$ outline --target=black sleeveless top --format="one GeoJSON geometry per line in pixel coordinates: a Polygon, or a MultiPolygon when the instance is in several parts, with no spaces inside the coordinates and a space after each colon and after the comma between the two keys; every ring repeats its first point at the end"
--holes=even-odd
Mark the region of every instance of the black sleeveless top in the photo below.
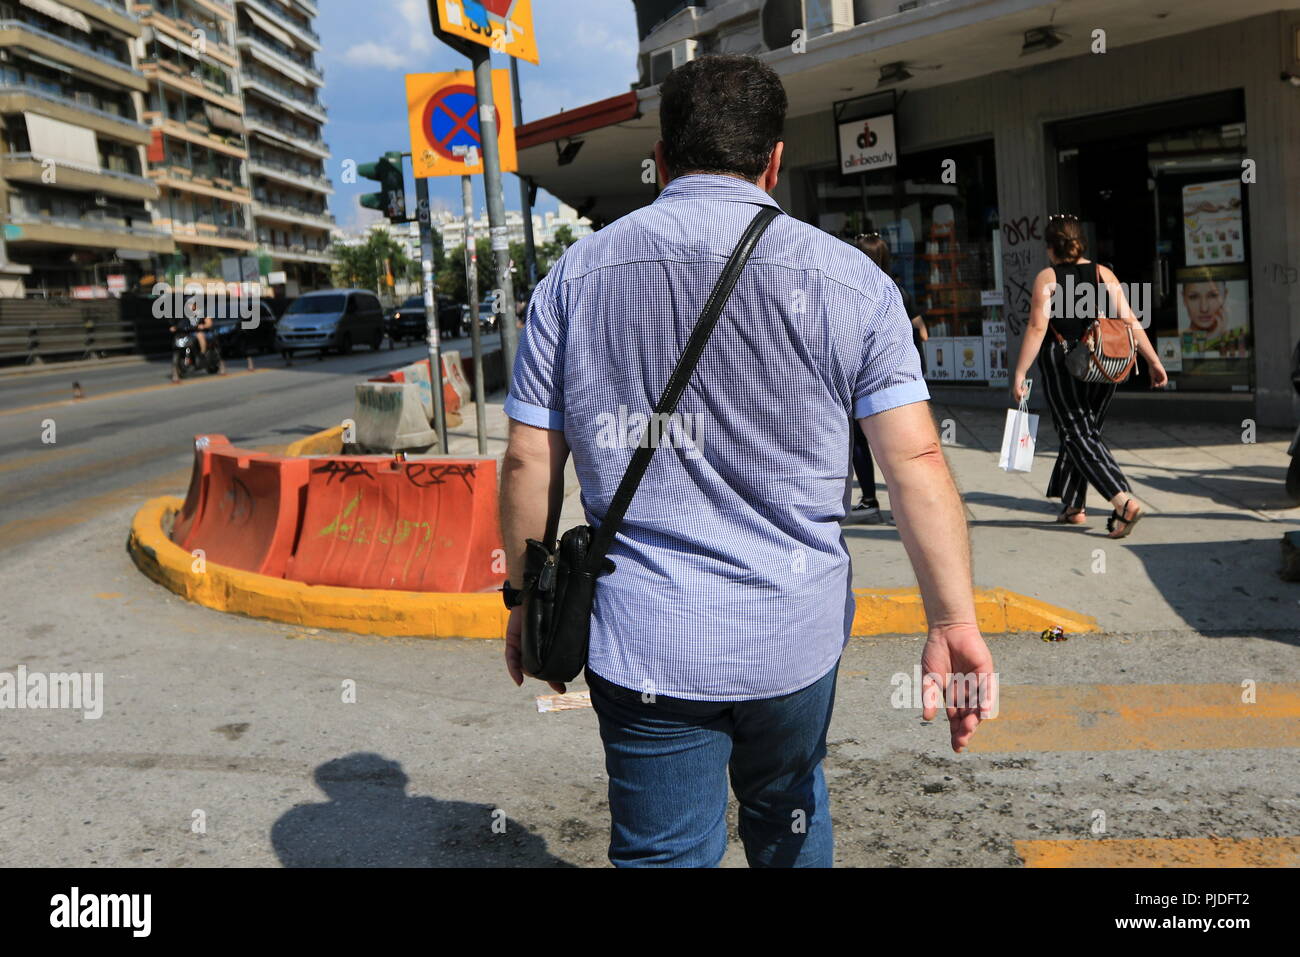
{"type": "MultiPolygon", "coordinates": [[[[1052,266],[1060,293],[1053,298],[1049,310],[1052,326],[1064,339],[1072,341],[1081,337],[1086,328],[1096,317],[1095,305],[1098,300],[1100,281],[1097,264],[1093,262],[1082,263],[1065,263],[1052,266]],[[1092,295],[1087,299],[1080,300],[1084,285],[1093,286],[1092,295]]],[[[1056,338],[1049,333],[1045,340],[1054,342],[1056,338]]]]}

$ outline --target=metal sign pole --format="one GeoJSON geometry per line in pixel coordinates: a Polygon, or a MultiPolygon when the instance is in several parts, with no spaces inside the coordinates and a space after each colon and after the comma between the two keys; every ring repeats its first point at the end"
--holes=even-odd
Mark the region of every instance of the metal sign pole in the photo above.
{"type": "Polygon", "coordinates": [[[438,434],[441,454],[449,454],[447,429],[443,397],[440,335],[436,302],[428,182],[426,178],[417,178],[417,215],[419,222],[421,249],[423,290],[426,316],[426,338],[430,361],[430,381],[434,414],[434,424],[438,434]]]}
{"type": "Polygon", "coordinates": [[[508,390],[512,382],[512,370],[517,340],[516,315],[504,203],[498,134],[498,118],[494,100],[490,52],[488,48],[476,45],[469,50],[473,64],[476,90],[491,243],[497,265],[497,288],[494,292],[494,309],[500,307],[499,325],[505,381],[508,390]]]}
{"type": "MultiPolygon", "coordinates": [[[[521,199],[521,212],[523,221],[528,281],[529,292],[535,287],[538,277],[537,255],[532,217],[531,185],[527,178],[519,175],[521,199]]],[[[523,125],[521,91],[516,57],[511,57],[510,62],[514,107],[514,122],[517,127],[523,125]]]]}
{"type": "Polygon", "coordinates": [[[472,356],[478,451],[480,457],[487,454],[485,393],[483,370],[481,325],[479,319],[479,302],[476,239],[473,233],[473,210],[472,177],[465,174],[462,178],[462,188],[465,225],[465,246],[467,293],[469,304],[472,356]]]}

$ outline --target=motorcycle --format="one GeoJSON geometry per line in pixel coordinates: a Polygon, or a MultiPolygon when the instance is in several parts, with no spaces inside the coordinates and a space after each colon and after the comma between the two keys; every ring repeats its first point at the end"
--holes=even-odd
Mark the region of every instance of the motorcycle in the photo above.
{"type": "Polygon", "coordinates": [[[204,369],[210,374],[219,374],[222,370],[222,362],[216,329],[206,330],[207,350],[201,351],[197,334],[192,324],[185,323],[175,328],[173,335],[172,374],[174,380],[181,380],[191,373],[204,369]]]}
{"type": "MultiPolygon", "coordinates": [[[[1298,427],[1288,450],[1291,460],[1286,479],[1286,489],[1288,494],[1293,502],[1300,504],[1300,427],[1298,427]]],[[[1292,358],[1291,379],[1296,392],[1300,394],[1300,342],[1298,342],[1292,358]]]]}

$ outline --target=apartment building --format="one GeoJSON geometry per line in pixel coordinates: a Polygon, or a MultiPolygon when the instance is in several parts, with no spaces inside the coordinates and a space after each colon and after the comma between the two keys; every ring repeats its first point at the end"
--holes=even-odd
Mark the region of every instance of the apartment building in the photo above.
{"type": "Polygon", "coordinates": [[[193,277],[222,278],[221,259],[253,255],[256,246],[251,224],[251,195],[247,175],[248,150],[238,80],[239,62],[234,43],[235,9],[225,0],[134,0],[134,9],[144,29],[138,66],[148,85],[145,119],[152,127],[148,174],[161,189],[154,223],[170,232],[177,251],[162,271],[193,277]]]}
{"type": "Polygon", "coordinates": [[[5,0],[0,3],[0,218],[8,258],[26,273],[18,283],[5,283],[5,296],[90,297],[131,288],[152,271],[151,259],[174,249],[170,235],[154,225],[150,204],[160,199],[160,186],[146,174],[146,151],[152,133],[142,119],[149,82],[136,70],[135,47],[145,29],[131,10],[116,0],[5,0]]]}
{"type": "Polygon", "coordinates": [[[655,199],[659,185],[641,178],[658,135],[659,85],[672,68],[711,52],[761,56],[781,76],[789,97],[783,168],[774,196],[787,212],[840,237],[878,231],[891,243],[897,279],[910,290],[929,326],[928,377],[941,387],[1002,390],[1025,325],[1033,276],[1047,264],[1042,236],[1049,214],[1071,211],[1083,221],[1092,255],[1146,296],[1148,334],[1162,355],[1173,389],[1150,397],[1145,375],[1122,387],[1120,400],[1213,408],[1224,421],[1253,417],[1262,425],[1291,425],[1296,415],[1288,363],[1300,333],[1300,288],[1293,265],[1300,257],[1300,11],[1284,0],[1179,0],[1074,0],[635,0],[639,79],[627,93],[525,124],[517,130],[521,173],[601,225],[655,199]]]}
{"type": "Polygon", "coordinates": [[[282,280],[285,294],[292,295],[331,285],[329,244],[334,222],[326,203],[334,190],[324,168],[330,152],[321,135],[327,109],[318,97],[325,80],[316,60],[321,43],[311,24],[318,11],[311,0],[236,0],[238,48],[249,142],[249,162],[256,236],[260,248],[270,255],[269,272],[282,280]]]}

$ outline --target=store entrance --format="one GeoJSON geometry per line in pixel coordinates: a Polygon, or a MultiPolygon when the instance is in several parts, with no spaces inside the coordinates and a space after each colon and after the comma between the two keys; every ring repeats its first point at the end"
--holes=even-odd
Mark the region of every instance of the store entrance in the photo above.
{"type": "MultiPolygon", "coordinates": [[[[1247,210],[1240,181],[1241,161],[1245,154],[1245,127],[1239,94],[1224,94],[1197,100],[1056,124],[1058,210],[1078,214],[1088,237],[1089,257],[1110,267],[1124,286],[1170,376],[1172,389],[1206,391],[1247,391],[1253,387],[1247,210]]],[[[1146,389],[1150,383],[1144,371],[1123,388],[1146,389]]]]}

